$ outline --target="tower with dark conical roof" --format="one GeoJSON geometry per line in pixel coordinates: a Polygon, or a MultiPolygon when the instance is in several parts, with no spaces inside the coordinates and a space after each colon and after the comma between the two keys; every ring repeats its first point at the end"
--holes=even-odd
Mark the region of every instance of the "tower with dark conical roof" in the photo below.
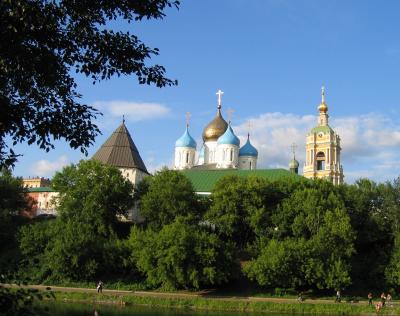
{"type": "Polygon", "coordinates": [[[105,164],[117,167],[121,171],[122,175],[130,181],[135,186],[142,180],[144,176],[149,174],[136,146],[135,145],[129,132],[125,125],[125,121],[123,120],[122,124],[117,128],[107,140],[93,156],[92,159],[97,160],[105,164]]]}

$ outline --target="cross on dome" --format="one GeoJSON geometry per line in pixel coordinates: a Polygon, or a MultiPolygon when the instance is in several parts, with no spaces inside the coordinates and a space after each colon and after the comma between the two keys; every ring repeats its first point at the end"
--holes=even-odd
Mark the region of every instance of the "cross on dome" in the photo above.
{"type": "Polygon", "coordinates": [[[325,103],[325,88],[323,85],[321,88],[321,101],[322,99],[321,103],[325,103]]]}
{"type": "Polygon", "coordinates": [[[188,128],[190,121],[191,113],[190,112],[186,112],[185,117],[186,115],[186,125],[188,128]]]}
{"type": "Polygon", "coordinates": [[[220,110],[221,106],[221,103],[222,95],[225,93],[219,89],[216,94],[218,97],[218,107],[220,110]]]}
{"type": "Polygon", "coordinates": [[[235,110],[231,108],[230,107],[227,111],[227,114],[229,123],[230,123],[234,112],[235,112],[235,110]]]}
{"type": "Polygon", "coordinates": [[[292,143],[291,148],[293,155],[294,159],[295,157],[295,152],[297,147],[296,143],[292,143]]]}
{"type": "Polygon", "coordinates": [[[248,130],[248,136],[249,138],[251,127],[252,129],[252,124],[250,119],[247,124],[248,130]]]}

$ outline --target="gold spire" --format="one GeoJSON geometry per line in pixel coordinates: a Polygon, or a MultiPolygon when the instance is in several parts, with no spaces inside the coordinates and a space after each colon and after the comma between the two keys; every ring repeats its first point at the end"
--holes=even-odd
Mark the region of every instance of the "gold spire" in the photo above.
{"type": "Polygon", "coordinates": [[[319,112],[322,113],[326,113],[328,111],[328,107],[326,103],[325,102],[325,88],[323,85],[321,88],[321,103],[318,108],[319,112]]]}

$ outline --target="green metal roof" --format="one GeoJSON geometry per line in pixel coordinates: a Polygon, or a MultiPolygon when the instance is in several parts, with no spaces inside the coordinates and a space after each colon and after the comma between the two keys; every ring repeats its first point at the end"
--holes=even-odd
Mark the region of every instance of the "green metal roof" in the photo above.
{"type": "Polygon", "coordinates": [[[27,192],[55,192],[55,190],[49,187],[35,187],[31,188],[26,188],[27,192]]]}
{"type": "Polygon", "coordinates": [[[329,133],[334,130],[332,130],[332,128],[328,125],[324,125],[326,126],[318,126],[314,127],[311,131],[311,133],[317,133],[321,132],[325,133],[329,133]]]}
{"type": "Polygon", "coordinates": [[[227,169],[222,170],[182,170],[181,172],[190,179],[193,185],[195,192],[211,192],[215,185],[218,180],[225,176],[232,175],[236,175],[242,177],[247,177],[253,175],[261,177],[266,178],[273,181],[286,177],[299,178],[300,176],[289,171],[284,169],[267,169],[249,170],[227,169]]]}

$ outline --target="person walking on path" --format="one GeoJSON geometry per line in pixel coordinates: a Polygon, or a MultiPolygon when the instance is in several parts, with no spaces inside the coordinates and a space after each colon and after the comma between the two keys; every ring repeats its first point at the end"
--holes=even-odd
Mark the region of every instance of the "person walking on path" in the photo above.
{"type": "Polygon", "coordinates": [[[371,292],[369,292],[367,298],[368,296],[368,305],[371,306],[372,304],[372,302],[373,296],[371,292]]]}
{"type": "Polygon", "coordinates": [[[385,305],[386,299],[385,293],[383,291],[380,297],[381,299],[382,307],[386,306],[385,305]]]}
{"type": "Polygon", "coordinates": [[[335,302],[336,302],[340,303],[341,301],[341,294],[340,290],[337,290],[336,295],[336,297],[335,302]]]}
{"type": "Polygon", "coordinates": [[[391,307],[393,307],[392,302],[392,297],[389,292],[386,297],[386,301],[388,306],[391,307]]]}
{"type": "Polygon", "coordinates": [[[98,293],[102,293],[103,283],[100,279],[97,285],[97,291],[98,293]]]}

